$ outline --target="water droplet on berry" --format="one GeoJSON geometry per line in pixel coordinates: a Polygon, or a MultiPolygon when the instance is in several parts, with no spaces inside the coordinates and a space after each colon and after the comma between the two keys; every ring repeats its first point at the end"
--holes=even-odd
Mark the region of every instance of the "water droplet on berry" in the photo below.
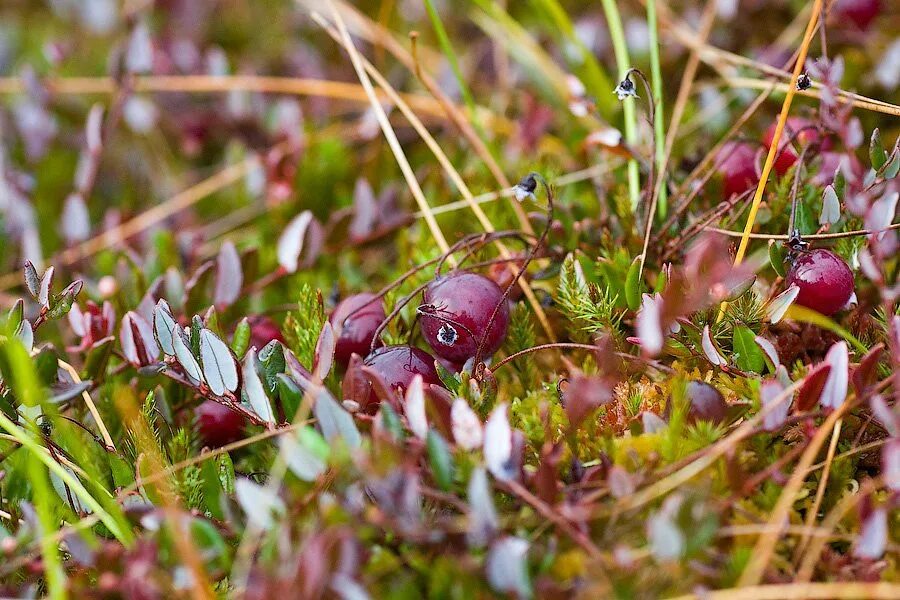
{"type": "Polygon", "coordinates": [[[420,319],[423,335],[434,352],[440,356],[457,363],[462,363],[475,355],[482,336],[488,331],[483,352],[484,357],[489,357],[499,349],[505,339],[509,322],[509,308],[503,297],[503,292],[493,281],[479,274],[463,271],[449,274],[433,281],[423,293],[424,303],[437,307],[433,314],[421,314],[420,319]],[[497,304],[501,303],[494,319],[488,329],[489,322],[497,304]],[[450,335],[449,320],[454,324],[450,327],[455,335],[455,339],[450,335]]]}

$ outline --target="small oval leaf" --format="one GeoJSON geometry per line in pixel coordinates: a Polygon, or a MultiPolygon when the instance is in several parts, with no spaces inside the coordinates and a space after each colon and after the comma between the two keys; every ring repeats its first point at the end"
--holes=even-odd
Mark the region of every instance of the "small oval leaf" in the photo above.
{"type": "Polygon", "coordinates": [[[238,373],[235,359],[227,345],[210,330],[205,328],[200,331],[200,352],[201,362],[206,382],[215,394],[221,396],[227,391],[234,392],[238,389],[238,373]]]}

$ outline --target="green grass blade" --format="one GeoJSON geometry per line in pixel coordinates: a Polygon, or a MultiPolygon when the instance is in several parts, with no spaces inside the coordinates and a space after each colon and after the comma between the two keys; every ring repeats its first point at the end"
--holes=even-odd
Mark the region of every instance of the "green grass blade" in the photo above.
{"type": "Polygon", "coordinates": [[[48,592],[48,597],[54,600],[60,600],[67,597],[65,582],[66,577],[55,537],[58,521],[54,514],[52,501],[56,496],[49,483],[47,472],[33,453],[29,458],[29,478],[33,491],[33,501],[42,530],[40,538],[40,548],[42,556],[45,580],[48,592]]]}
{"type": "MultiPolygon", "coordinates": [[[[4,412],[0,410],[0,427],[17,441],[63,481],[85,506],[89,507],[117,539],[128,546],[134,537],[123,519],[116,519],[103,506],[84,486],[80,480],[74,476],[50,455],[48,451],[36,438],[34,434],[25,430],[11,420],[4,412]]],[[[43,389],[37,377],[32,359],[19,341],[15,339],[8,339],[0,345],[9,372],[5,374],[17,398],[28,406],[38,405],[42,399],[43,389]]]]}
{"type": "MultiPolygon", "coordinates": [[[[655,104],[655,121],[654,125],[655,147],[656,177],[663,177],[662,168],[665,151],[665,138],[663,88],[659,50],[658,24],[656,9],[656,0],[647,0],[647,21],[649,33],[651,84],[653,89],[655,104]]],[[[660,218],[665,218],[668,209],[667,202],[667,189],[664,184],[660,189],[657,201],[657,213],[660,218]]]]}
{"type": "Polygon", "coordinates": [[[610,92],[615,86],[593,53],[587,48],[578,35],[567,11],[559,4],[558,0],[532,0],[532,4],[544,14],[561,33],[565,36],[566,40],[578,49],[584,67],[578,70],[588,90],[595,96],[598,108],[606,118],[612,117],[615,110],[615,101],[610,92]]]}
{"type": "Polygon", "coordinates": [[[481,137],[484,138],[484,134],[477,116],[476,106],[472,95],[466,83],[460,68],[457,56],[454,50],[440,17],[435,8],[432,0],[424,0],[424,4],[430,19],[442,51],[447,59],[453,72],[465,104],[473,120],[473,124],[481,137]]]}
{"type": "MultiPolygon", "coordinates": [[[[622,21],[615,0],[602,0],[602,5],[606,18],[615,56],[619,76],[622,77],[632,67],[626,43],[622,21]]],[[[635,100],[627,97],[623,102],[624,132],[626,142],[633,148],[637,141],[637,128],[635,100]]],[[[634,160],[629,160],[627,167],[629,194],[632,211],[636,211],[640,198],[640,180],[638,163],[634,160]]]]}

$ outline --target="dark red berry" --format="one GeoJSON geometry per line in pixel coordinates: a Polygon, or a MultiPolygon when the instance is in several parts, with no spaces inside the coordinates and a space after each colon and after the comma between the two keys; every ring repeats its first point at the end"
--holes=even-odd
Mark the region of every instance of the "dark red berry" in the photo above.
{"type": "Polygon", "coordinates": [[[719,151],[718,171],[723,176],[723,191],[726,198],[730,197],[735,194],[741,194],[757,184],[759,178],[756,168],[756,157],[758,148],[752,144],[745,142],[726,142],[719,151]]]}
{"type": "Polygon", "coordinates": [[[198,431],[203,444],[210,447],[219,447],[241,439],[243,435],[244,417],[238,413],[217,402],[210,400],[206,400],[195,409],[198,431]]]}
{"type": "Polygon", "coordinates": [[[348,296],[336,306],[329,319],[334,328],[338,338],[335,350],[335,359],[339,364],[347,365],[353,352],[362,356],[368,355],[375,332],[386,317],[381,299],[371,293],[362,293],[348,296]]]}
{"type": "Polygon", "coordinates": [[[826,249],[816,249],[809,251],[796,252],[787,277],[787,286],[796,285],[800,289],[795,303],[815,310],[824,315],[832,315],[846,306],[854,291],[854,280],[852,272],[846,263],[834,253],[826,249]]]}
{"type": "MultiPolygon", "coordinates": [[[[794,149],[813,144],[818,144],[821,151],[830,150],[832,146],[832,140],[827,135],[823,137],[813,121],[802,117],[788,117],[779,142],[779,151],[775,158],[774,169],[780,175],[784,175],[797,160],[798,156],[794,149]]],[[[771,145],[777,125],[777,121],[771,124],[763,136],[763,142],[768,149],[771,145]]]]}
{"type": "Polygon", "coordinates": [[[472,272],[461,271],[449,274],[433,281],[426,289],[423,295],[424,302],[419,311],[423,335],[433,351],[441,357],[457,363],[463,363],[475,355],[484,332],[488,331],[482,355],[487,358],[497,351],[505,339],[509,322],[509,308],[498,285],[488,278],[472,272]],[[489,322],[499,302],[500,306],[489,328],[489,322]]]}
{"type": "Polygon", "coordinates": [[[881,11],[881,4],[880,0],[836,0],[831,8],[831,12],[836,22],[841,23],[851,22],[858,28],[863,31],[867,30],[874,19],[877,18],[881,11]]]}
{"type": "MultiPolygon", "coordinates": [[[[389,388],[404,393],[416,374],[422,376],[424,385],[442,385],[434,364],[434,358],[424,350],[414,347],[401,345],[378,348],[365,359],[364,364],[377,373],[389,388]]],[[[377,405],[378,399],[373,389],[366,405],[373,406],[377,405]]]]}
{"type": "Polygon", "coordinates": [[[250,345],[259,349],[263,348],[274,339],[284,344],[285,340],[281,331],[277,324],[271,318],[261,315],[253,315],[248,318],[250,329],[250,345]]]}
{"type": "Polygon", "coordinates": [[[724,423],[727,418],[728,406],[720,392],[710,384],[700,381],[690,381],[687,386],[686,395],[689,402],[688,415],[688,422],[694,422],[700,420],[716,423],[724,423]]]}

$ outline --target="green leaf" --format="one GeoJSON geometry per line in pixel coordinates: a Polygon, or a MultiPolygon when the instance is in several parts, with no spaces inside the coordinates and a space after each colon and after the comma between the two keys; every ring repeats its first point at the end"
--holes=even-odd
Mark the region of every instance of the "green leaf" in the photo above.
{"type": "Polygon", "coordinates": [[[245,316],[237,325],[232,340],[232,349],[237,357],[241,358],[246,352],[249,346],[249,342],[251,334],[251,330],[249,321],[245,316]]]}
{"type": "Polygon", "coordinates": [[[846,179],[842,170],[838,169],[835,173],[832,186],[836,194],[839,199],[843,197],[845,192],[846,184],[846,179]]]}
{"type": "Polygon", "coordinates": [[[387,403],[382,403],[379,413],[383,430],[389,433],[394,440],[401,440],[405,438],[405,434],[402,423],[399,417],[392,407],[387,403]]]}
{"type": "Polygon", "coordinates": [[[742,370],[760,373],[765,369],[765,358],[762,351],[757,344],[755,340],[755,334],[750,328],[744,325],[739,325],[734,328],[733,337],[733,349],[735,353],[735,362],[742,370]]]}
{"type": "Polygon", "coordinates": [[[896,146],[890,157],[889,161],[882,170],[882,175],[885,180],[890,180],[895,178],[900,170],[900,150],[896,146]]]}
{"type": "Polygon", "coordinates": [[[801,234],[808,235],[815,233],[818,227],[817,220],[813,217],[813,213],[810,209],[808,205],[803,199],[797,202],[797,209],[795,217],[795,227],[799,230],[801,234]]]}
{"type": "Polygon", "coordinates": [[[882,142],[879,129],[877,127],[873,132],[870,140],[869,153],[872,168],[877,171],[886,163],[888,157],[882,142]]]}
{"type": "Polygon", "coordinates": [[[203,499],[204,505],[209,514],[215,518],[221,520],[226,518],[222,506],[223,488],[218,473],[218,466],[213,460],[206,460],[201,463],[201,487],[203,494],[203,499]]]}
{"type": "Polygon", "coordinates": [[[206,561],[208,566],[218,570],[225,569],[229,561],[230,551],[229,547],[225,542],[218,530],[214,525],[205,519],[196,518],[191,520],[189,529],[194,543],[197,548],[201,550],[201,554],[206,561]]]}
{"type": "Polygon", "coordinates": [[[786,276],[786,271],[785,267],[787,256],[787,252],[785,246],[781,243],[773,240],[769,242],[768,250],[770,263],[773,269],[779,276],[784,277],[786,276]]]}
{"type": "Polygon", "coordinates": [[[276,393],[284,412],[284,416],[287,420],[292,421],[303,399],[304,393],[291,376],[284,373],[280,373],[276,375],[276,393]]]}
{"type": "Polygon", "coordinates": [[[88,350],[86,354],[81,376],[83,380],[100,378],[105,371],[115,345],[115,338],[111,336],[95,342],[88,350]]]}
{"type": "Polygon", "coordinates": [[[453,481],[453,473],[454,467],[452,457],[448,445],[441,435],[433,429],[428,431],[426,443],[429,463],[433,476],[439,488],[445,491],[449,490],[453,481]]]}
{"type": "Polygon", "coordinates": [[[276,340],[271,340],[263,349],[259,351],[258,358],[263,368],[264,382],[267,390],[271,392],[275,391],[277,383],[276,376],[285,371],[286,365],[283,346],[276,340]]]}
{"type": "Polygon", "coordinates": [[[643,291],[643,284],[641,280],[641,272],[642,262],[641,257],[636,257],[629,268],[626,276],[625,287],[625,297],[628,308],[632,310],[637,310],[641,304],[641,295],[643,291]]]}

